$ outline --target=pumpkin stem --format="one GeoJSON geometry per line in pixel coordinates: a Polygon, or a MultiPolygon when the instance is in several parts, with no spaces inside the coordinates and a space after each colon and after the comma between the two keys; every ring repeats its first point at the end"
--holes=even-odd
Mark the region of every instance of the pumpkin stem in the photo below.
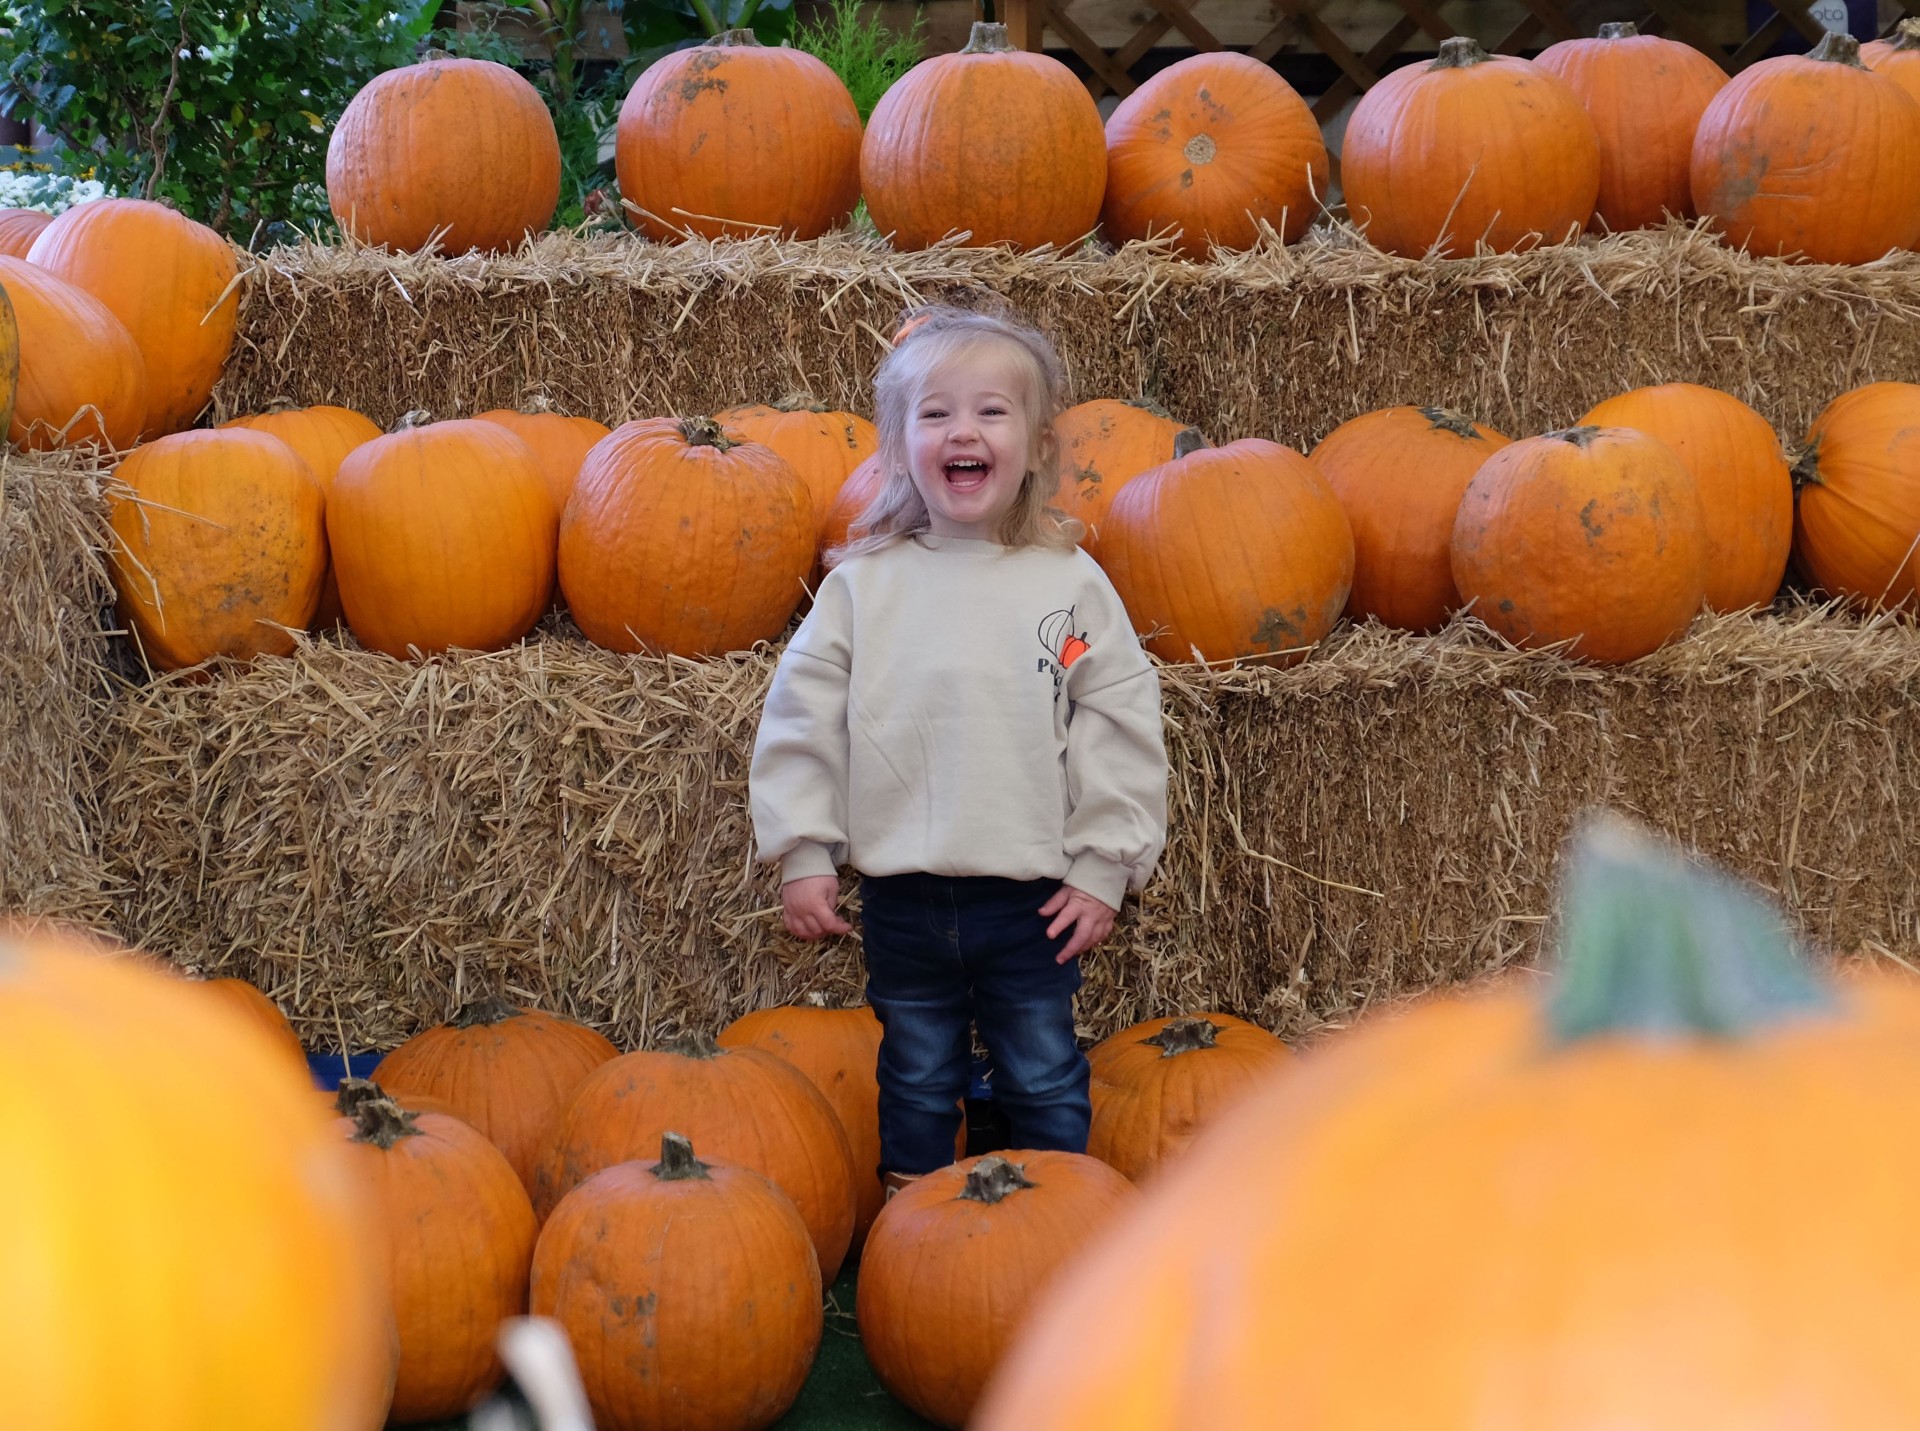
{"type": "Polygon", "coordinates": [[[680,430],[686,442],[691,446],[712,446],[723,453],[740,444],[737,440],[727,434],[722,425],[709,417],[691,417],[681,419],[679,423],[680,430]]]}
{"type": "Polygon", "coordinates": [[[1183,429],[1175,435],[1173,446],[1173,460],[1179,460],[1211,445],[1198,429],[1189,427],[1183,429]]]}
{"type": "Polygon", "coordinates": [[[662,1051],[690,1058],[707,1059],[725,1056],[726,1050],[720,1046],[712,1035],[702,1032],[688,1033],[666,1041],[661,1046],[662,1051]]]}
{"type": "Polygon", "coordinates": [[[414,1125],[415,1115],[404,1110],[390,1098],[378,1097],[364,1101],[353,1114],[357,1126],[349,1141],[371,1144],[388,1151],[403,1138],[421,1135],[414,1125]]]}
{"type": "Polygon", "coordinates": [[[703,47],[762,47],[753,29],[731,29],[716,34],[704,42],[703,47]]]}
{"type": "Polygon", "coordinates": [[[1900,21],[1893,37],[1887,42],[1893,52],[1920,51],[1920,18],[1908,18],[1900,21]]]}
{"type": "Polygon", "coordinates": [[[1580,426],[1544,434],[1547,438],[1564,441],[1582,450],[1587,449],[1600,434],[1602,429],[1597,426],[1580,426]]]}
{"type": "Polygon", "coordinates": [[[1622,1034],[1660,1040],[1691,1035],[1737,1037],[1761,1026],[1829,1010],[1834,1000],[1807,963],[1776,909],[1753,888],[1724,874],[1694,866],[1678,851],[1617,816],[1605,815],[1591,821],[1575,835],[1563,888],[1557,976],[1546,1012],[1554,1040],[1563,1045],[1588,1038],[1622,1034]]]}
{"type": "Polygon", "coordinates": [[[371,1101],[387,1098],[387,1092],[371,1078],[345,1077],[337,1085],[334,1104],[336,1111],[343,1116],[353,1117],[363,1105],[371,1101]]]}
{"type": "Polygon", "coordinates": [[[1849,35],[1829,31],[1809,53],[1808,58],[1818,61],[1837,63],[1863,69],[1867,68],[1860,58],[1860,45],[1858,40],[1849,35]]]}
{"type": "Polygon", "coordinates": [[[1178,1018],[1167,1024],[1158,1034],[1141,1040],[1143,1044],[1161,1047],[1163,1059],[1215,1047],[1218,1033],[1222,1031],[1222,1027],[1205,1018],[1178,1018]]]}
{"type": "Polygon", "coordinates": [[[1002,1201],[1014,1191],[1037,1186],[1024,1176],[1024,1167],[996,1155],[988,1155],[981,1158],[968,1173],[958,1199],[975,1201],[991,1206],[1002,1201]]]}
{"type": "Polygon", "coordinates": [[[1807,486],[1821,484],[1818,461],[1820,441],[1816,438],[1791,465],[1790,472],[1793,488],[1797,492],[1807,486]]]}
{"type": "Polygon", "coordinates": [[[1636,23],[1630,21],[1607,22],[1598,27],[1597,38],[1604,40],[1612,40],[1638,37],[1639,33],[1636,23]]]}
{"type": "Polygon", "coordinates": [[[1463,68],[1491,61],[1494,57],[1489,55],[1476,39],[1466,36],[1454,36],[1440,41],[1437,58],[1428,66],[1429,70],[1452,68],[1463,68]]]}
{"type": "Polygon", "coordinates": [[[819,413],[830,411],[828,407],[809,392],[802,390],[797,390],[778,399],[770,405],[774,410],[784,413],[802,412],[819,413]]]}
{"type": "Polygon", "coordinates": [[[394,428],[395,432],[409,431],[431,424],[433,420],[431,411],[424,409],[413,409],[404,414],[394,428]]]}
{"type": "Polygon", "coordinates": [[[1421,407],[1416,410],[1428,420],[1432,429],[1445,431],[1464,439],[1474,439],[1479,435],[1473,419],[1455,410],[1439,407],[1421,407]]]}
{"type": "Polygon", "coordinates": [[[487,994],[468,1001],[457,1010],[450,1022],[453,1027],[462,1029],[499,1024],[519,1016],[520,1011],[497,994],[487,994]]]}
{"type": "Polygon", "coordinates": [[[1015,51],[1005,24],[980,21],[975,21],[972,26],[968,42],[959,54],[1008,53],[1015,51]]]}
{"type": "Polygon", "coordinates": [[[1171,420],[1171,413],[1153,398],[1142,395],[1122,400],[1127,405],[1136,408],[1156,417],[1171,420]]]}
{"type": "Polygon", "coordinates": [[[709,1167],[695,1157],[690,1139],[676,1132],[668,1131],[662,1135],[660,1158],[651,1170],[653,1176],[662,1181],[709,1180],[709,1167]]]}

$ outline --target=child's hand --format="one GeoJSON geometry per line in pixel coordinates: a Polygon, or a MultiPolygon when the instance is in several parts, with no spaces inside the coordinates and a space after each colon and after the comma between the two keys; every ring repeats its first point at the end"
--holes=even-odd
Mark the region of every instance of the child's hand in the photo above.
{"type": "Polygon", "coordinates": [[[784,921],[788,930],[796,936],[805,939],[817,939],[832,935],[843,935],[851,932],[852,926],[838,915],[835,907],[839,893],[838,876],[817,876],[797,879],[783,884],[781,888],[784,921]]]}
{"type": "Polygon", "coordinates": [[[1100,943],[1109,935],[1113,927],[1116,911],[1100,900],[1074,887],[1064,885],[1039,908],[1040,916],[1055,916],[1047,931],[1047,938],[1056,938],[1063,929],[1072,927],[1074,931],[1063,950],[1056,957],[1056,962],[1063,964],[1100,943]]]}

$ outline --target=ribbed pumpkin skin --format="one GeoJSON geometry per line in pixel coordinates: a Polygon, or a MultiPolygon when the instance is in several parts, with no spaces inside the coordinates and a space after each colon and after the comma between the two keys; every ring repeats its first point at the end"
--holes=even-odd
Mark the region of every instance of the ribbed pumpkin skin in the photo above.
{"type": "Polygon", "coordinates": [[[859,200],[860,117],[846,85],[823,61],[797,48],[761,46],[750,31],[729,31],[696,47],[668,54],[642,71],[622,105],[616,129],[616,171],[622,199],[636,208],[631,220],[651,238],[667,243],[691,232],[703,238],[748,237],[769,231],[802,239],[814,239],[844,223],[859,200]]]}
{"type": "Polygon", "coordinates": [[[588,451],[612,431],[591,418],[550,413],[529,413],[498,409],[476,414],[476,420],[496,423],[519,436],[532,452],[551,495],[556,513],[563,512],[588,451]]]}
{"type": "Polygon", "coordinates": [[[1657,36],[1636,34],[1608,37],[1562,41],[1543,50],[1532,63],[1565,82],[1580,99],[1594,125],[1600,146],[1600,183],[1591,230],[1618,232],[1661,225],[1667,216],[1695,217],[1688,172],[1694,136],[1707,105],[1727,83],[1727,73],[1703,52],[1687,44],[1657,36]]]}
{"type": "Polygon", "coordinates": [[[1702,114],[1690,157],[1690,187],[1699,214],[1710,217],[1730,245],[1761,255],[1797,254],[1814,263],[1865,263],[1920,241],[1920,104],[1890,77],[1873,73],[1853,61],[1820,58],[1815,55],[1777,57],[1754,64],[1729,82],[1702,114]]]}
{"type": "Polygon", "coordinates": [[[0,209],[0,256],[25,259],[34,241],[42,230],[51,222],[52,215],[29,209],[0,209]]]}
{"type": "Polygon", "coordinates": [[[978,1158],[925,1175],[894,1194],[876,1221],[862,1260],[856,1307],[863,1345],[882,1386],[919,1415],[956,1429],[968,1419],[994,1369],[1021,1334],[1028,1311],[1057,1271],[1135,1204],[1138,1194],[1125,1178],[1093,1157],[1066,1152],[1021,1150],[992,1155],[1020,1167],[1032,1187],[1014,1189],[992,1205],[960,1197],[978,1158]]]}
{"type": "Polygon", "coordinates": [[[111,502],[111,524],[117,541],[111,558],[120,614],[131,624],[147,659],[161,669],[180,669],[220,655],[247,661],[260,654],[286,654],[294,647],[293,631],[306,628],[316,608],[327,561],[324,495],[303,461],[285,444],[261,432],[201,430],[175,434],[141,445],[120,464],[116,477],[134,493],[111,502]]]}
{"type": "Polygon", "coordinates": [[[808,1229],[825,1282],[833,1282],[850,1243],[855,1209],[852,1156],[847,1136],[833,1108],[803,1073],[775,1055],[756,1048],[729,1048],[705,1057],[663,1050],[629,1053],[600,1066],[590,1074],[557,1120],[537,1168],[531,1189],[536,1213],[546,1218],[563,1196],[602,1168],[646,1155],[668,1131],[681,1133],[707,1156],[760,1171],[792,1199],[808,1229]]]}
{"type": "Polygon", "coordinates": [[[1080,545],[1098,560],[1100,528],[1116,494],[1135,477],[1174,460],[1174,439],[1186,428],[1180,422],[1139,403],[1098,398],[1066,409],[1055,421],[1061,479],[1056,504],[1087,527],[1080,545]]]}
{"type": "Polygon", "coordinates": [[[330,208],[341,226],[365,242],[402,251],[419,251],[437,236],[441,253],[499,252],[548,227],[558,204],[561,173],[559,144],[550,114],[531,84],[507,66],[484,60],[437,58],[377,74],[347,105],[329,141],[325,176],[330,208]]]}
{"type": "Polygon", "coordinates": [[[1707,574],[1706,526],[1693,480],[1675,454],[1658,440],[1627,428],[1582,428],[1513,443],[1490,457],[1466,489],[1454,527],[1452,565],[1457,588],[1481,620],[1516,646],[1533,647],[1573,641],[1566,654],[1608,664],[1633,660],[1684,634],[1703,604],[1707,574]]]}
{"type": "Polygon", "coordinates": [[[340,465],[327,506],[327,525],[341,598],[350,627],[363,646],[405,659],[412,645],[428,655],[455,648],[493,651],[517,641],[531,629],[548,605],[555,571],[556,511],[535,459],[524,443],[498,424],[457,419],[404,430],[357,447],[340,465]]]}
{"type": "Polygon", "coordinates": [[[145,367],[147,411],[143,437],[150,438],[188,428],[204,409],[230,355],[237,325],[239,264],[232,246],[220,234],[159,203],[130,199],[101,199],[70,208],[44,229],[28,253],[32,263],[89,292],[119,318],[139,348],[145,367]]]}
{"type": "Polygon", "coordinates": [[[1089,1050],[1093,1115],[1087,1151],[1137,1184],[1183,1156],[1196,1136],[1294,1059],[1286,1044],[1260,1026],[1218,1012],[1155,1018],[1119,1032],[1089,1050]],[[1170,1052],[1147,1040],[1164,1037],[1168,1027],[1186,1020],[1204,1021],[1215,1029],[1213,1045],[1170,1052]]]}
{"type": "Polygon", "coordinates": [[[976,24],[968,49],[926,59],[893,84],[871,114],[860,154],[861,187],[876,227],[899,250],[921,250],[954,232],[967,231],[966,246],[1065,247],[1088,235],[1098,224],[1106,182],[1106,143],[1099,112],[1081,81],[1063,64],[1044,55],[1013,50],[1002,25],[976,24]]]}
{"type": "Polygon", "coordinates": [[[600,1033],[577,1022],[536,1010],[482,1005],[450,1022],[420,1032],[384,1056],[374,1071],[374,1079],[401,1099],[423,1096],[439,1100],[498,1146],[524,1184],[531,1188],[534,1168],[554,1122],[591,1071],[618,1056],[618,1049],[600,1033]]]}
{"type": "Polygon", "coordinates": [[[791,410],[755,403],[718,412],[714,420],[747,441],[767,446],[784,458],[807,484],[816,522],[816,543],[825,536],[827,515],[849,476],[878,449],[878,434],[872,423],[857,414],[800,407],[791,410]]]}
{"type": "Polygon", "coordinates": [[[408,1115],[412,1132],[385,1145],[367,1140],[365,1119],[337,1118],[333,1131],[345,1144],[349,1167],[382,1223],[400,1357],[390,1416],[401,1423],[463,1416],[502,1376],[494,1341],[503,1319],[524,1314],[537,1227],[525,1189],[502,1154],[480,1133],[456,1118],[424,1111],[408,1115]]]}
{"type": "Polygon", "coordinates": [[[1592,214],[1600,183],[1599,140],[1580,100],[1564,82],[1522,59],[1501,56],[1455,65],[1447,57],[1472,41],[1443,41],[1441,60],[1394,69],[1362,97],[1349,120],[1342,151],[1342,180],[1349,213],[1376,248],[1405,257],[1471,254],[1481,240],[1498,253],[1563,240],[1585,228],[1592,214]]]}
{"type": "Polygon", "coordinates": [[[133,447],[145,423],[147,407],[146,369],[137,344],[117,317],[89,293],[24,260],[0,256],[0,287],[6,292],[18,331],[19,362],[16,394],[7,436],[15,444],[35,451],[96,441],[120,451],[133,447]]]}
{"type": "Polygon", "coordinates": [[[1870,608],[1914,606],[1920,595],[1920,385],[1888,382],[1865,385],[1835,399],[1818,415],[1807,437],[1812,453],[1795,468],[1801,479],[1797,505],[1793,560],[1820,589],[1870,608]]]}
{"type": "Polygon", "coordinates": [[[562,1200],[541,1232],[533,1263],[532,1313],[558,1319],[567,1331],[597,1427],[604,1431],[738,1431],[772,1425],[798,1397],[817,1351],[823,1328],[822,1279],[805,1226],[788,1197],[758,1172],[721,1161],[707,1163],[705,1179],[661,1180],[655,1162],[632,1161],[598,1172],[562,1200]]]}
{"type": "Polygon", "coordinates": [[[1232,250],[1250,249],[1258,240],[1261,220],[1291,243],[1307,230],[1328,192],[1329,161],[1319,126],[1305,100],[1269,66],[1235,51],[1192,55],[1156,73],[1120,103],[1106,121],[1108,172],[1101,222],[1107,238],[1117,244],[1177,230],[1176,252],[1203,261],[1213,245],[1232,250]]]}
{"type": "Polygon", "coordinates": [[[1112,502],[1101,537],[1100,559],[1138,629],[1167,628],[1145,644],[1165,661],[1245,659],[1289,665],[1331,630],[1345,606],[1354,574],[1354,545],[1350,525],[1325,477],[1302,455],[1263,439],[1247,439],[1219,448],[1203,449],[1133,479],[1112,502]]]}
{"type": "Polygon", "coordinates": [[[1915,101],[1920,102],[1920,20],[1907,19],[1900,22],[1894,37],[1861,46],[1861,60],[1868,68],[1897,82],[1915,101]]]}
{"type": "Polygon", "coordinates": [[[243,1014],[259,1027],[287,1056],[297,1075],[311,1084],[312,1079],[304,1048],[283,1011],[267,994],[246,980],[230,977],[205,980],[198,985],[203,992],[243,1014]]]}
{"type": "Polygon", "coordinates": [[[741,649],[778,636],[801,599],[815,551],[815,525],[806,482],[773,450],[756,443],[732,443],[710,419],[660,419],[626,423],[595,448],[582,469],[560,526],[558,578],[575,621],[589,640],[610,650],[700,657],[741,649]]]}
{"type": "Polygon", "coordinates": [[[391,1330],[370,1211],[358,1196],[311,1090],[246,1019],[186,981],[42,931],[0,933],[0,1242],[0,1340],[6,1369],[5,1424],[35,1431],[372,1431],[383,1423],[391,1330]]]}
{"type": "Polygon", "coordinates": [[[1450,566],[1453,524],[1467,486],[1486,459],[1512,440],[1461,415],[1434,408],[1396,407],[1361,415],[1337,427],[1309,455],[1335,492],[1351,524],[1355,548],[1354,577],[1345,612],[1356,621],[1371,617],[1400,629],[1421,633],[1437,630],[1461,604],[1450,566]]]}
{"type": "Polygon", "coordinates": [[[1770,604],[1780,588],[1792,543],[1794,504],[1792,478],[1777,436],[1765,419],[1732,395],[1695,384],[1678,383],[1638,389],[1602,402],[1580,420],[1580,426],[1629,427],[1656,437],[1674,451],[1693,478],[1702,505],[1707,547],[1706,605],[1715,611],[1732,612],[1770,604]]]}

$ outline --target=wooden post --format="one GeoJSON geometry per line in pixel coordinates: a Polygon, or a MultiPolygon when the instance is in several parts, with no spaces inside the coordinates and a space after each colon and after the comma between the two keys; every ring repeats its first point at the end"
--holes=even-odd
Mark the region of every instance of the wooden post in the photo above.
{"type": "Polygon", "coordinates": [[[996,8],[1007,27],[1010,40],[1019,49],[1034,52],[1042,51],[1048,0],[997,0],[996,8]]]}

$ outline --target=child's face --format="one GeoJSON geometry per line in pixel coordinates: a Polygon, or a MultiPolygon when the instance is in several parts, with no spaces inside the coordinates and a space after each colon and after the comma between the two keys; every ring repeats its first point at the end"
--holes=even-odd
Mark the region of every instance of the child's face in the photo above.
{"type": "Polygon", "coordinates": [[[1019,367],[988,352],[963,354],[931,375],[908,419],[909,472],[930,513],[933,535],[994,540],[1001,520],[1014,504],[1031,463],[1031,419],[1025,404],[1019,367]]]}

